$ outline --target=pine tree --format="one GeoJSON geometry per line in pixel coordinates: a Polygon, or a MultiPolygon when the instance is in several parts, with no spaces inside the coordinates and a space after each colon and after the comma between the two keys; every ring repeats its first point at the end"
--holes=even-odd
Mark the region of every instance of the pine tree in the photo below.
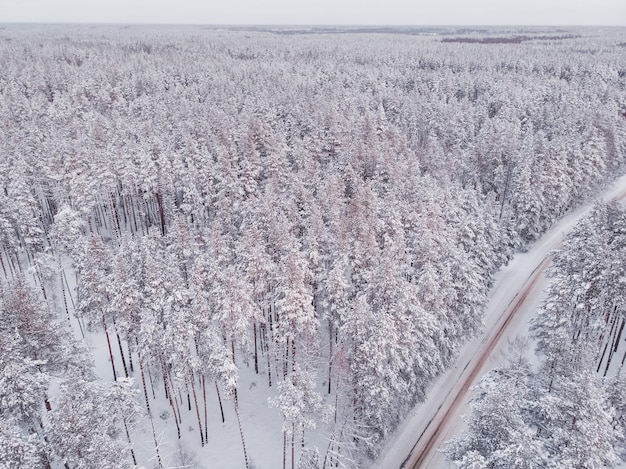
{"type": "MultiPolygon", "coordinates": [[[[60,397],[49,414],[46,435],[53,452],[69,467],[77,469],[96,467],[115,468],[127,465],[130,457],[126,436],[122,436],[121,430],[116,420],[118,416],[111,404],[102,385],[96,382],[75,374],[71,374],[60,386],[60,397]]],[[[133,413],[133,409],[124,408],[120,411],[133,413]]]]}

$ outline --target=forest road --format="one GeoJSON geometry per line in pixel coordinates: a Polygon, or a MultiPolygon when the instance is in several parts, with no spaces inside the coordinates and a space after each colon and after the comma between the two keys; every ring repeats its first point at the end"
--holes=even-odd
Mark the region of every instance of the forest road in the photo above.
{"type": "Polygon", "coordinates": [[[413,450],[402,467],[417,469],[425,467],[431,454],[438,448],[444,435],[444,430],[449,421],[456,413],[461,403],[465,401],[467,392],[481,374],[483,366],[510,325],[513,318],[529,299],[534,297],[540,279],[546,269],[552,262],[553,257],[549,253],[527,279],[522,288],[515,296],[501,317],[496,326],[482,342],[482,346],[463,369],[453,389],[449,391],[444,400],[418,440],[413,450]]]}
{"type": "Polygon", "coordinates": [[[490,293],[490,298],[485,317],[485,331],[464,346],[452,367],[435,380],[428,392],[426,401],[415,409],[406,419],[388,447],[381,454],[374,467],[388,469],[399,467],[403,469],[441,469],[450,466],[441,452],[442,443],[457,433],[461,424],[461,411],[467,411],[466,401],[469,397],[471,388],[494,364],[494,357],[507,349],[504,339],[515,333],[523,318],[527,320],[534,315],[540,293],[547,284],[545,273],[552,261],[552,252],[560,246],[565,234],[593,207],[595,200],[616,201],[626,204],[626,176],[622,176],[596,198],[561,219],[543,236],[530,246],[528,252],[518,254],[500,273],[490,293]]]}

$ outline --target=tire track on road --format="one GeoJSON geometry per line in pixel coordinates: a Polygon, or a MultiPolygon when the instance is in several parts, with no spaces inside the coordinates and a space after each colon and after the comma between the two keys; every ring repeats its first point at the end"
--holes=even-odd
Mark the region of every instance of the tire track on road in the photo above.
{"type": "Polygon", "coordinates": [[[500,340],[518,311],[520,310],[537,284],[541,276],[552,261],[553,257],[550,253],[535,269],[526,281],[522,288],[507,307],[507,311],[504,315],[504,320],[486,342],[479,355],[479,359],[474,361],[468,375],[460,380],[461,386],[452,398],[452,402],[448,405],[443,404],[438,410],[435,416],[429,423],[425,431],[416,444],[410,456],[401,467],[409,467],[413,469],[419,469],[425,462],[438,443],[450,419],[464,399],[468,391],[479,374],[484,364],[500,340]],[[442,408],[447,409],[434,429],[428,434],[427,429],[435,420],[442,408]],[[427,436],[426,440],[422,439],[427,436]]]}

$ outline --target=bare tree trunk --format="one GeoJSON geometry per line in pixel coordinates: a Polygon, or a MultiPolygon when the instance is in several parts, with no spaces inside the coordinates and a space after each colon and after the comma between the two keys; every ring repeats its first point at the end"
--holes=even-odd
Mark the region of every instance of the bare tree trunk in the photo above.
{"type": "Polygon", "coordinates": [[[253,322],[253,326],[254,346],[254,357],[255,373],[257,374],[259,373],[258,366],[258,359],[257,338],[257,329],[256,318],[253,322]]]}
{"type": "Polygon", "coordinates": [[[102,321],[104,329],[107,342],[108,348],[110,355],[111,363],[114,377],[114,381],[117,381],[117,375],[115,367],[114,358],[112,353],[112,349],[111,345],[110,338],[104,315],[103,313],[102,317],[102,321]]]}
{"type": "Polygon", "coordinates": [[[126,378],[130,377],[129,376],[129,373],[124,353],[120,336],[118,331],[117,330],[115,320],[113,320],[113,325],[117,340],[119,348],[121,358],[126,378]]]}
{"type": "Polygon", "coordinates": [[[48,299],[42,278],[41,275],[40,270],[35,264],[35,274],[33,274],[34,278],[36,273],[36,281],[38,281],[40,287],[43,295],[44,299],[47,303],[48,299]]]}
{"type": "Polygon", "coordinates": [[[166,396],[169,400],[170,405],[172,409],[173,414],[177,429],[177,435],[180,440],[181,436],[179,421],[179,412],[177,412],[177,404],[174,403],[174,399],[172,395],[172,391],[169,384],[168,374],[164,362],[161,356],[160,359],[166,396]]]}
{"type": "Polygon", "coordinates": [[[61,276],[62,296],[65,308],[67,320],[71,321],[66,295],[64,282],[63,281],[63,276],[61,276]]]}
{"type": "Polygon", "coordinates": [[[286,433],[283,429],[283,463],[282,468],[285,469],[286,469],[286,455],[287,437],[286,433]]]}
{"type": "MultiPolygon", "coordinates": [[[[332,449],[334,445],[335,431],[334,429],[331,435],[327,449],[322,466],[322,469],[326,469],[327,465],[327,461],[329,461],[329,456],[332,449]]],[[[330,463],[332,467],[332,456],[330,456],[330,463]]]]}
{"type": "Polygon", "coordinates": [[[104,201],[98,204],[98,205],[101,215],[101,219],[105,229],[109,230],[110,233],[113,234],[113,229],[109,215],[107,213],[107,209],[108,205],[104,201]]]}
{"type": "Polygon", "coordinates": [[[153,395],[153,399],[156,399],[156,395],[154,387],[154,383],[151,375],[150,368],[147,369],[147,370],[149,381],[150,381],[151,389],[153,395]]]}
{"type": "Polygon", "coordinates": [[[156,192],[156,199],[158,207],[159,214],[160,220],[162,237],[166,235],[165,219],[164,210],[162,196],[160,192],[156,192]]]}
{"type": "Polygon", "coordinates": [[[204,408],[205,434],[205,440],[208,444],[208,418],[207,405],[206,390],[205,377],[203,373],[201,379],[202,383],[203,399],[204,408]]]}
{"type": "Polygon", "coordinates": [[[614,348],[614,352],[618,352],[617,351],[619,345],[619,342],[621,338],[625,326],[626,320],[626,319],[622,319],[622,321],[617,337],[615,341],[614,348]]]}
{"type": "MultiPolygon", "coordinates": [[[[14,265],[11,258],[10,254],[7,248],[3,246],[2,250],[4,255],[5,258],[6,256],[6,264],[8,267],[8,272],[10,273],[12,281],[13,280],[15,280],[14,265]]],[[[4,268],[4,264],[3,262],[3,266],[4,268]]],[[[7,275],[7,279],[8,281],[8,277],[7,275]]]]}
{"type": "Polygon", "coordinates": [[[614,332],[612,337],[612,341],[608,359],[604,372],[603,376],[606,377],[609,368],[614,354],[617,349],[619,339],[620,339],[622,331],[624,327],[624,321],[622,318],[622,322],[620,327],[615,327],[614,332]]]}
{"type": "Polygon", "coordinates": [[[602,354],[597,366],[596,373],[599,373],[603,361],[609,344],[609,341],[607,341],[604,346],[602,354]]]}
{"type": "Polygon", "coordinates": [[[72,290],[69,285],[65,271],[61,266],[60,262],[59,261],[59,265],[61,268],[62,272],[62,276],[65,281],[65,285],[67,286],[67,294],[69,297],[74,311],[76,311],[76,308],[74,300],[72,294],[72,290]]]}
{"type": "Polygon", "coordinates": [[[157,457],[157,469],[161,469],[165,466],[163,466],[163,462],[160,453],[159,446],[157,438],[153,420],[151,416],[150,415],[150,419],[153,436],[154,441],[155,445],[155,449],[157,457]]]}
{"type": "MultiPolygon", "coordinates": [[[[137,218],[134,200],[129,194],[127,197],[130,202],[130,209],[132,216],[134,227],[134,232],[133,232],[131,228],[131,233],[136,233],[138,232],[138,227],[137,218]]],[[[143,224],[142,227],[142,235],[144,234],[143,231],[143,224]]]]}
{"type": "Polygon", "coordinates": [[[217,395],[220,408],[221,416],[223,424],[225,421],[224,411],[223,408],[221,397],[218,385],[216,380],[215,383],[215,387],[217,395]]]}
{"type": "MultiPolygon", "coordinates": [[[[611,347],[609,350],[609,362],[610,360],[610,356],[612,352],[612,348],[611,339],[613,335],[617,319],[614,315],[611,321],[611,325],[609,333],[607,337],[606,341],[596,372],[599,372],[607,350],[611,345],[611,347]]],[[[608,323],[609,319],[613,314],[606,314],[606,322],[608,323]]],[[[601,337],[601,341],[603,339],[604,333],[601,337]]],[[[605,373],[606,376],[606,370],[605,373]]]]}
{"type": "Polygon", "coordinates": [[[237,392],[235,388],[234,393],[234,402],[238,425],[244,454],[245,464],[246,469],[250,468],[249,467],[249,463],[246,448],[244,435],[242,427],[240,414],[238,405],[237,392]]]}
{"type": "Polygon", "coordinates": [[[199,409],[195,387],[193,372],[191,372],[191,382],[192,392],[194,399],[196,413],[199,427],[199,431],[201,439],[201,446],[203,447],[205,444],[204,436],[202,427],[202,423],[199,409]]]}
{"type": "Polygon", "coordinates": [[[113,219],[116,232],[118,239],[121,235],[121,229],[120,220],[117,207],[115,195],[111,192],[111,207],[113,214],[113,219]]]}
{"type": "Polygon", "coordinates": [[[144,393],[148,415],[152,418],[151,414],[151,410],[149,400],[146,383],[145,375],[142,360],[141,362],[141,357],[139,354],[139,360],[140,370],[142,381],[144,393]]]}
{"type": "Polygon", "coordinates": [[[268,375],[268,386],[271,387],[272,385],[271,362],[269,347],[269,342],[267,332],[267,328],[265,324],[263,324],[262,327],[262,331],[265,337],[264,341],[266,345],[266,351],[268,375]]]}
{"type": "Polygon", "coordinates": [[[132,352],[130,342],[130,340],[127,334],[127,343],[129,362],[130,373],[134,372],[134,368],[132,356],[132,352]]]}
{"type": "Polygon", "coordinates": [[[8,278],[8,276],[6,268],[3,257],[3,253],[1,251],[0,254],[0,263],[2,267],[3,273],[4,271],[4,276],[7,280],[8,278]]]}
{"type": "Polygon", "coordinates": [[[15,262],[13,261],[13,257],[10,258],[11,262],[11,263],[13,266],[14,271],[21,274],[22,272],[21,262],[20,262],[18,253],[16,251],[15,256],[15,262]],[[18,268],[16,270],[15,265],[17,263],[18,268]]]}
{"type": "Polygon", "coordinates": [[[328,371],[328,394],[331,394],[331,382],[332,371],[333,349],[333,334],[332,321],[329,317],[329,348],[328,371]]]}
{"type": "Polygon", "coordinates": [[[129,443],[129,448],[133,462],[134,466],[137,466],[137,462],[133,447],[132,446],[132,442],[130,436],[130,435],[126,421],[123,421],[128,443],[129,443]]]}

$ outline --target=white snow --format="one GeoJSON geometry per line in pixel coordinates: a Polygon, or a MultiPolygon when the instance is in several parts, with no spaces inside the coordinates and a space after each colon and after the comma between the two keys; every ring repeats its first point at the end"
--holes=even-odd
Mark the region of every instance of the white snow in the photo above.
{"type": "MultiPolygon", "coordinates": [[[[589,201],[581,207],[565,216],[524,253],[518,253],[496,276],[495,281],[489,296],[490,300],[485,315],[485,331],[467,343],[460,349],[456,360],[449,370],[437,378],[431,385],[425,402],[415,407],[396,431],[372,467],[385,469],[400,468],[409,455],[420,435],[424,432],[452,389],[466,372],[468,366],[478,355],[482,345],[496,325],[501,321],[504,313],[533,272],[552,251],[558,248],[564,236],[583,216],[589,212],[597,200],[608,201],[623,195],[626,191],[626,175],[616,181],[602,193],[601,197],[589,201]]],[[[507,341],[518,335],[523,335],[527,333],[530,320],[534,315],[541,302],[547,282],[545,276],[541,275],[531,295],[523,305],[519,312],[511,322],[507,333],[503,334],[491,355],[482,368],[473,385],[477,383],[484,374],[503,362],[503,354],[507,349],[507,341]]],[[[439,442],[440,445],[463,430],[464,423],[462,416],[469,412],[467,401],[472,398],[469,392],[464,403],[454,415],[439,442]]],[[[442,469],[452,466],[441,453],[434,453],[422,467],[442,469]]]]}

